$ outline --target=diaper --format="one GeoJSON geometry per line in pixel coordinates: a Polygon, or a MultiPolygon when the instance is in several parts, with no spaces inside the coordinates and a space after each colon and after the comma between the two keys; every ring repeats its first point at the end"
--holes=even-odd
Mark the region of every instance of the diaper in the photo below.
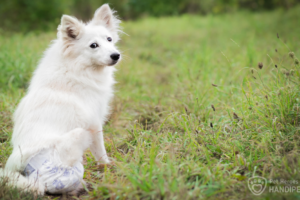
{"type": "Polygon", "coordinates": [[[60,159],[55,151],[51,149],[43,149],[36,155],[30,159],[24,170],[24,175],[30,179],[33,180],[39,184],[44,184],[46,192],[53,194],[64,193],[69,192],[76,189],[81,182],[83,178],[84,170],[83,165],[79,162],[74,165],[75,166],[70,167],[62,166],[60,159]]]}

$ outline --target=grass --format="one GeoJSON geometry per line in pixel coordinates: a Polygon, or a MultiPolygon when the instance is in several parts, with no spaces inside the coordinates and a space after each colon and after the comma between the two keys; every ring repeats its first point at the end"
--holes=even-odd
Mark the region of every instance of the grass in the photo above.
{"type": "MultiPolygon", "coordinates": [[[[118,67],[115,97],[112,103],[112,113],[105,127],[105,144],[109,154],[116,164],[108,166],[97,166],[89,150],[85,154],[85,180],[93,185],[88,196],[81,196],[80,199],[300,199],[299,193],[272,193],[267,190],[260,196],[255,196],[248,190],[247,179],[254,176],[262,176],[268,179],[298,180],[298,187],[300,183],[299,136],[299,114],[300,80],[298,59],[300,42],[298,20],[300,16],[300,6],[286,12],[282,11],[259,13],[241,12],[229,15],[198,17],[200,16],[186,16],[155,19],[149,18],[123,24],[124,30],[129,36],[124,35],[119,45],[125,58],[118,67]],[[257,66],[260,61],[263,65],[262,70],[257,66]]],[[[18,34],[0,37],[0,141],[0,163],[3,167],[12,149],[9,144],[12,131],[11,116],[18,103],[25,93],[33,70],[50,40],[55,39],[55,32],[36,35],[32,33],[26,35],[18,34]]],[[[9,194],[10,190],[0,188],[1,196],[9,194]]],[[[268,187],[275,185],[268,181],[268,187]]],[[[46,195],[45,199],[54,198],[46,195]]]]}

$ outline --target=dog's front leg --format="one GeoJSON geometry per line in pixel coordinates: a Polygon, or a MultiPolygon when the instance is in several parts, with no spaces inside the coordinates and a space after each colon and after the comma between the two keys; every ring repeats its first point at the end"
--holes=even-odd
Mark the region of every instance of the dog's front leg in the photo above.
{"type": "Polygon", "coordinates": [[[103,132],[102,127],[96,131],[93,131],[93,140],[90,149],[96,160],[102,163],[106,164],[110,163],[110,162],[107,155],[104,143],[103,132]]]}

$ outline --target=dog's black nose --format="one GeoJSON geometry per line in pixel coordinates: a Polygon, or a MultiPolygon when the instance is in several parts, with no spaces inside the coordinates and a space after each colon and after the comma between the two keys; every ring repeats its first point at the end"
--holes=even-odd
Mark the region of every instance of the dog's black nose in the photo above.
{"type": "Polygon", "coordinates": [[[116,61],[120,58],[120,54],[118,53],[114,53],[109,56],[113,59],[112,60],[116,61]]]}

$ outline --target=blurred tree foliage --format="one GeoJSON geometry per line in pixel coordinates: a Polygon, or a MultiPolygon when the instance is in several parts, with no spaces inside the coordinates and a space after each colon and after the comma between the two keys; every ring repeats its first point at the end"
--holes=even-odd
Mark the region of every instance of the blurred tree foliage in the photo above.
{"type": "Polygon", "coordinates": [[[91,18],[96,8],[105,3],[109,3],[111,7],[118,11],[118,14],[121,19],[136,19],[144,15],[155,16],[179,15],[185,13],[189,13],[205,15],[210,13],[215,14],[227,12],[233,12],[240,9],[245,9],[253,11],[268,10],[279,8],[288,9],[300,2],[300,0],[52,0],[48,1],[44,0],[1,0],[0,5],[0,27],[4,30],[19,31],[38,30],[47,30],[59,24],[59,21],[62,14],[71,14],[81,19],[86,20],[91,18]]]}
{"type": "Polygon", "coordinates": [[[48,1],[38,0],[1,0],[0,5],[0,28],[16,31],[25,31],[35,29],[47,29],[53,26],[54,23],[59,23],[59,19],[62,13],[69,12],[69,8],[73,5],[73,0],[52,0],[48,1]]]}

